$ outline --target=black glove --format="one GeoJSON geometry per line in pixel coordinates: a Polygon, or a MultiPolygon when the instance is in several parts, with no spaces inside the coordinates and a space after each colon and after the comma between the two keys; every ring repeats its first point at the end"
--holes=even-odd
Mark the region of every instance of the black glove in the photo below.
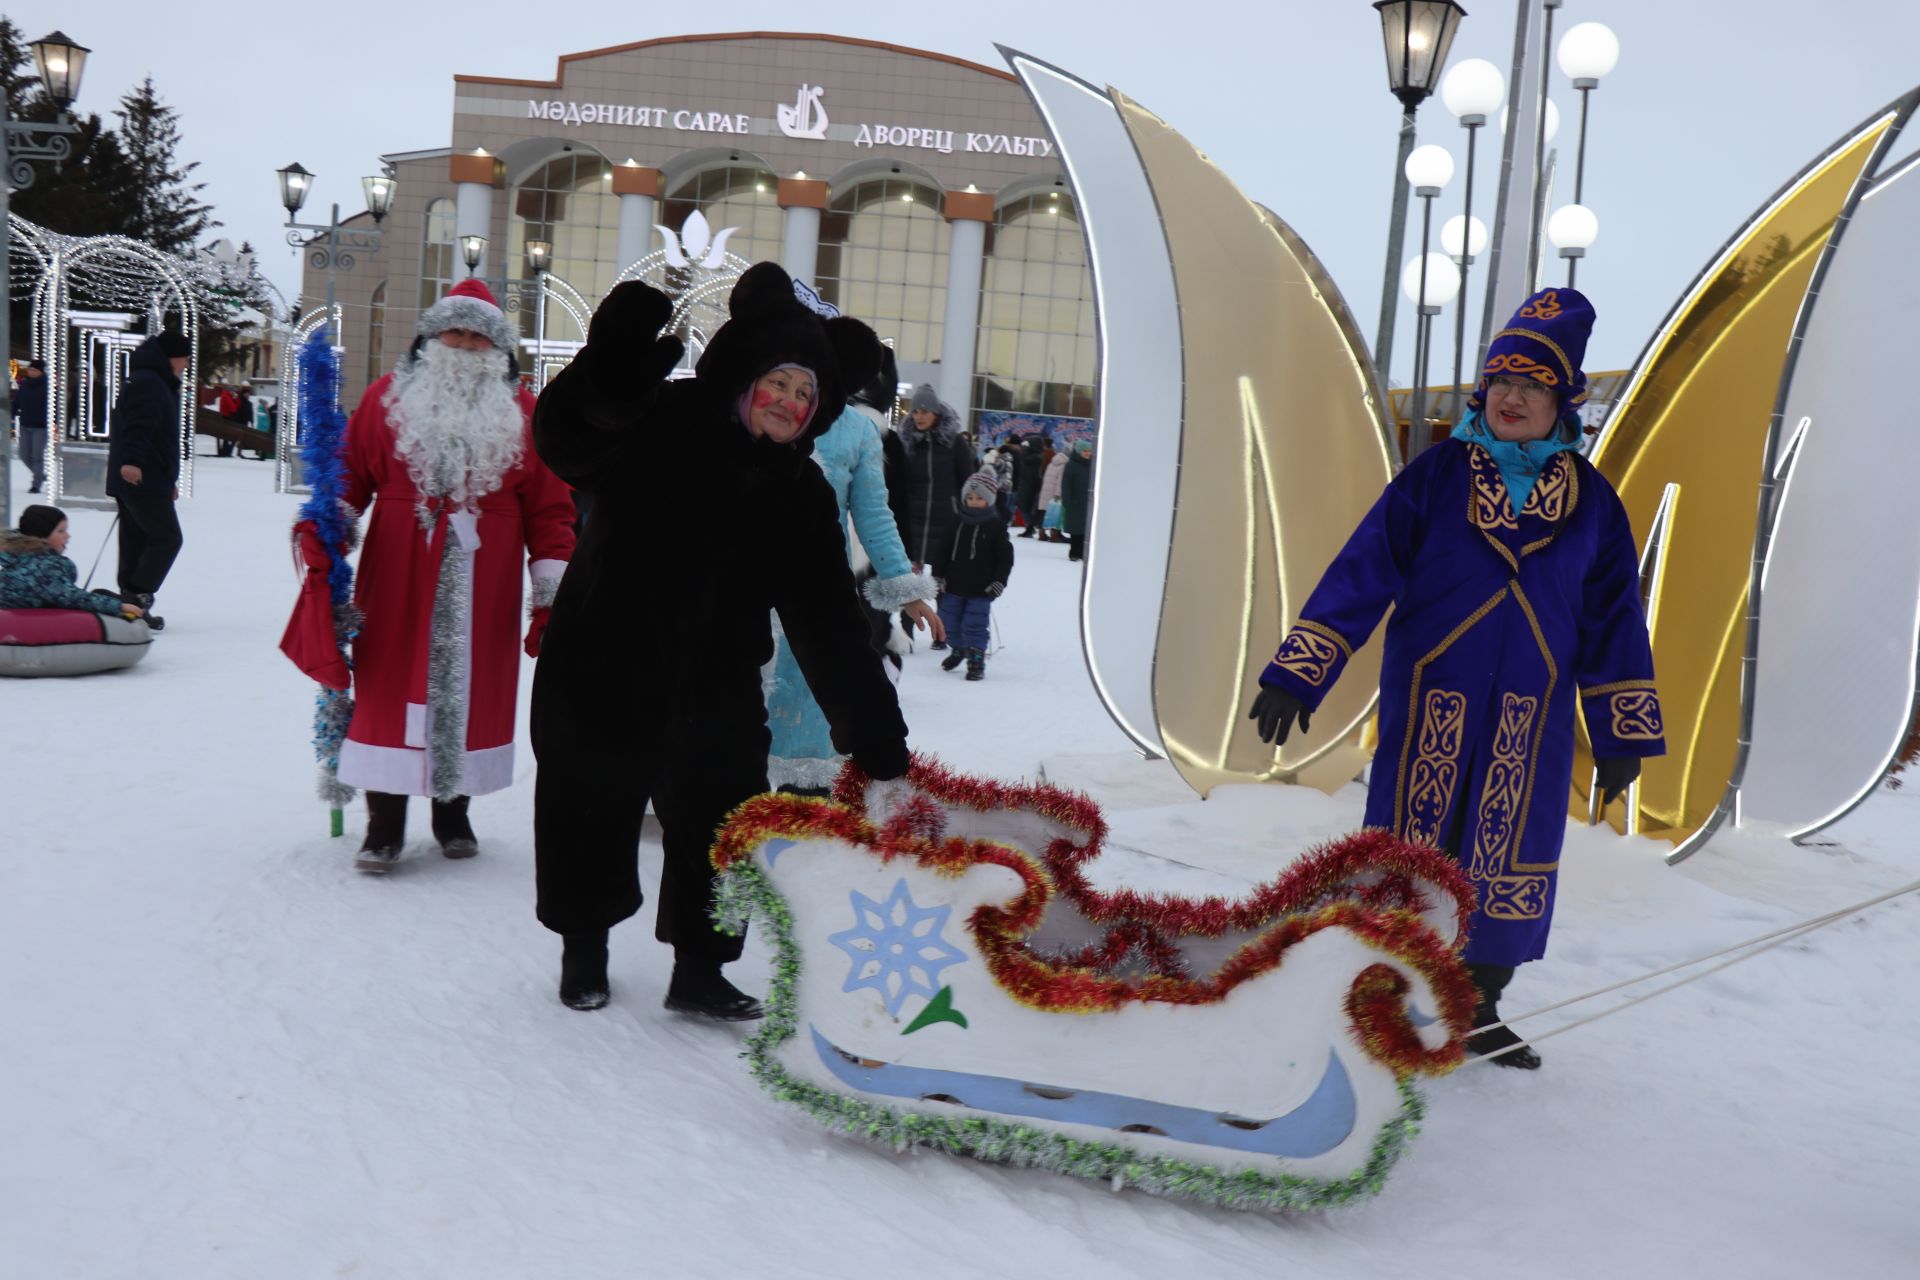
{"type": "Polygon", "coordinates": [[[1302,733],[1309,729],[1311,711],[1295,696],[1278,688],[1262,686],[1248,717],[1258,722],[1260,738],[1265,742],[1282,746],[1287,740],[1296,716],[1302,733]]]}
{"type": "Polygon", "coordinates": [[[595,311],[589,325],[588,344],[595,384],[610,392],[620,387],[631,391],[649,391],[668,376],[685,351],[678,338],[659,334],[672,315],[674,305],[664,294],[643,282],[629,281],[614,287],[595,311]]]}
{"type": "Polygon", "coordinates": [[[1641,760],[1636,757],[1596,759],[1596,778],[1603,807],[1624,793],[1641,774],[1641,760]]]}

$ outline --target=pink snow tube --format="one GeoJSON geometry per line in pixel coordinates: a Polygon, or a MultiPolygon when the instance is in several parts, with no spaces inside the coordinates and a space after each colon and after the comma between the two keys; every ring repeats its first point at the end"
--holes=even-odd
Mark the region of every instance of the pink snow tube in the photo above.
{"type": "Polygon", "coordinates": [[[153,636],[145,621],[119,618],[83,610],[44,608],[0,609],[0,677],[74,676],[131,667],[147,655],[153,636]]]}

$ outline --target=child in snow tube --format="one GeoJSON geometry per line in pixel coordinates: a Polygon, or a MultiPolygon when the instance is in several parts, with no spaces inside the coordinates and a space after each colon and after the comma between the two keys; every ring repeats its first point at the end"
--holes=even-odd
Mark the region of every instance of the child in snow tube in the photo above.
{"type": "Polygon", "coordinates": [[[85,591],[76,585],[77,566],[63,554],[69,537],[66,514],[56,507],[35,504],[22,511],[18,528],[0,533],[0,675],[25,676],[82,674],[129,666],[143,658],[152,637],[139,607],[108,595],[85,591]]]}

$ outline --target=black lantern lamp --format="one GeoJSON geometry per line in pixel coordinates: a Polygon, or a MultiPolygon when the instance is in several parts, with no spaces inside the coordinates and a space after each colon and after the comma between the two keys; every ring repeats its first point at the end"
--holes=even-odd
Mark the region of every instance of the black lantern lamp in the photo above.
{"type": "Polygon", "coordinates": [[[463,260],[470,273],[477,270],[484,256],[488,242],[487,237],[479,235],[468,235],[460,238],[463,260]]]}
{"type": "Polygon", "coordinates": [[[551,266],[553,245],[550,241],[539,239],[526,241],[525,250],[526,266],[537,276],[549,270],[551,266]]]}
{"type": "Polygon", "coordinates": [[[1467,12],[1452,0],[1380,0],[1372,6],[1380,13],[1390,90],[1410,113],[1436,89],[1460,20],[1467,12]]]}
{"type": "Polygon", "coordinates": [[[296,162],[277,171],[281,202],[291,216],[298,213],[303,206],[311,190],[314,175],[296,162]]]}
{"type": "Polygon", "coordinates": [[[379,175],[363,177],[362,182],[367,209],[377,225],[391,211],[396,192],[397,183],[390,176],[379,175]]]}
{"type": "Polygon", "coordinates": [[[86,59],[91,50],[78,44],[58,30],[30,45],[39,77],[50,98],[63,113],[79,95],[86,59]]]}

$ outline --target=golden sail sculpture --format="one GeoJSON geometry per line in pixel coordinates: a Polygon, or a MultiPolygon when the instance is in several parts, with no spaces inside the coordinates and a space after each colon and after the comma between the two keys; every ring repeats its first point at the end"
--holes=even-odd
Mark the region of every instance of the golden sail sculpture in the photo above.
{"type": "MultiPolygon", "coordinates": [[[[1748,594],[1760,529],[1762,480],[1773,454],[1775,411],[1804,299],[1837,220],[1857,199],[1862,181],[1903,111],[1892,106],[1847,133],[1768,202],[1718,254],[1674,308],[1643,354],[1593,451],[1592,460],[1620,494],[1644,554],[1642,572],[1669,753],[1649,761],[1622,814],[1618,806],[1606,815],[1615,828],[1665,838],[1685,848],[1709,832],[1733,778],[1745,719],[1741,674],[1748,643],[1748,594]]],[[[1583,729],[1575,757],[1573,811],[1587,816],[1593,763],[1583,729]]]]}
{"type": "Polygon", "coordinates": [[[1086,223],[1102,334],[1101,429],[1089,567],[1083,599],[1083,637],[1096,686],[1118,722],[1149,749],[1158,749],[1203,796],[1220,783],[1294,779],[1331,790],[1356,776],[1369,755],[1359,741],[1376,699],[1381,645],[1377,639],[1357,653],[1305,734],[1276,751],[1246,718],[1262,671],[1324,569],[1391,478],[1396,460],[1367,348],[1334,284],[1306,246],[1280,219],[1245,197],[1226,175],[1165,122],[1115,90],[1102,91],[1027,56],[1003,49],[1053,131],[1086,223]],[[1122,301],[1171,263],[1170,315],[1122,301]],[[1176,376],[1181,396],[1149,421],[1137,414],[1154,381],[1164,387],[1176,376]],[[1152,228],[1153,246],[1117,231],[1128,213],[1152,228]],[[1151,628],[1151,648],[1125,633],[1151,628]],[[1116,180],[1120,166],[1133,167],[1131,187],[1116,180]],[[1148,537],[1165,565],[1144,553],[1148,537]]]}

